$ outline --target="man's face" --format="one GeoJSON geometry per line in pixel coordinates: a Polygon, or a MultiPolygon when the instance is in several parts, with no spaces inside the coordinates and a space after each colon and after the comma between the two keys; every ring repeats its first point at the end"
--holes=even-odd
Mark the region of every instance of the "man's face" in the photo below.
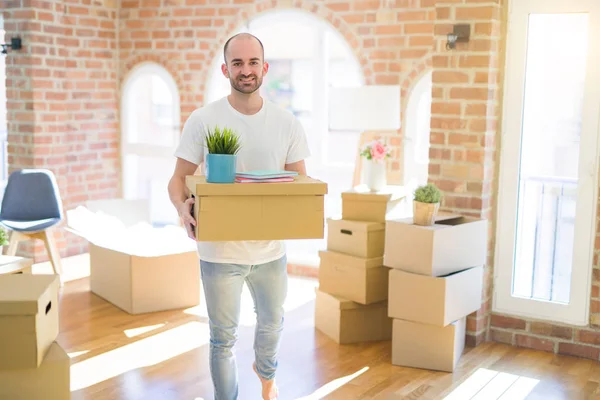
{"type": "Polygon", "coordinates": [[[256,40],[243,38],[231,40],[228,47],[226,56],[226,64],[222,64],[222,72],[230,81],[232,87],[239,92],[246,94],[250,94],[259,89],[262,84],[264,74],[268,72],[268,65],[263,59],[263,55],[261,46],[256,40]]]}

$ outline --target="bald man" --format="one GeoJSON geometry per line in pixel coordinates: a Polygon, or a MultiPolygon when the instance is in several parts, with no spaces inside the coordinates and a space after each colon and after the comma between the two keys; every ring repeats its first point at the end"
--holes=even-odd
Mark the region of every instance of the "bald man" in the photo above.
{"type": "MultiPolygon", "coordinates": [[[[231,90],[229,95],[194,111],[185,123],[180,143],[176,151],[177,163],[169,185],[169,195],[192,239],[196,222],[191,213],[192,200],[188,199],[185,186],[185,175],[192,175],[205,159],[204,140],[207,130],[216,126],[233,128],[240,136],[242,145],[237,158],[237,171],[266,170],[287,170],[306,175],[305,160],[310,154],[305,133],[301,124],[294,115],[260,96],[259,90],[269,67],[264,58],[263,44],[253,35],[243,33],[230,38],[224,46],[224,62],[221,67],[223,75],[230,81],[231,90]]],[[[202,278],[210,324],[210,367],[216,400],[233,400],[238,398],[237,364],[232,349],[236,342],[240,310],[240,299],[244,283],[246,283],[253,298],[257,319],[254,347],[255,361],[252,367],[262,383],[262,398],[272,400],[278,397],[275,375],[278,364],[277,357],[284,318],[284,303],[287,293],[287,265],[286,250],[283,241],[236,241],[232,242],[197,242],[202,278]]]]}

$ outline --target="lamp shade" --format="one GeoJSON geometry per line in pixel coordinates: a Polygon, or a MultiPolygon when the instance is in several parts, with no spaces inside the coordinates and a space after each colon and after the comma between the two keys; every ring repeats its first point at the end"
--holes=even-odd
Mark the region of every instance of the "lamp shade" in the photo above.
{"type": "Polygon", "coordinates": [[[329,128],[333,130],[398,130],[401,125],[400,106],[400,86],[394,85],[371,85],[359,87],[329,88],[329,128]]]}

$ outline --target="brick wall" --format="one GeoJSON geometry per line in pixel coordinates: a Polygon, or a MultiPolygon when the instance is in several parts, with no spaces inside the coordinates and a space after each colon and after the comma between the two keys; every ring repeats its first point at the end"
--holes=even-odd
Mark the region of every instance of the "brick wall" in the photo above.
{"type": "MultiPolygon", "coordinates": [[[[116,196],[119,189],[117,66],[117,0],[12,0],[2,2],[7,38],[18,34],[22,37],[24,49],[10,53],[6,58],[7,68],[9,171],[24,168],[48,168],[56,175],[65,210],[75,207],[86,200],[116,196]]],[[[78,254],[85,250],[86,242],[58,228],[55,233],[62,255],[78,254]]],[[[48,256],[39,240],[34,247],[30,244],[20,246],[19,253],[30,257],[34,254],[37,261],[45,260],[48,256]]]]}

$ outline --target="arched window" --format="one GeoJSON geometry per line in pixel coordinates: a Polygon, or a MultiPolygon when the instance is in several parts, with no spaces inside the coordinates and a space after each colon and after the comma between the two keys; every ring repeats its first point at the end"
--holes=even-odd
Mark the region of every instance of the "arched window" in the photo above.
{"type": "Polygon", "coordinates": [[[426,184],[428,176],[430,138],[431,102],[432,104],[432,74],[431,71],[421,77],[416,84],[409,95],[408,102],[405,114],[404,133],[404,184],[409,186],[426,184]]]}
{"type": "Polygon", "coordinates": [[[121,135],[123,196],[127,199],[147,199],[149,203],[151,220],[154,225],[178,224],[178,216],[169,199],[167,188],[168,182],[173,172],[175,161],[174,152],[179,140],[180,122],[180,109],[178,89],[172,76],[160,65],[153,63],[142,63],[131,71],[123,87],[121,103],[121,135]]]}

